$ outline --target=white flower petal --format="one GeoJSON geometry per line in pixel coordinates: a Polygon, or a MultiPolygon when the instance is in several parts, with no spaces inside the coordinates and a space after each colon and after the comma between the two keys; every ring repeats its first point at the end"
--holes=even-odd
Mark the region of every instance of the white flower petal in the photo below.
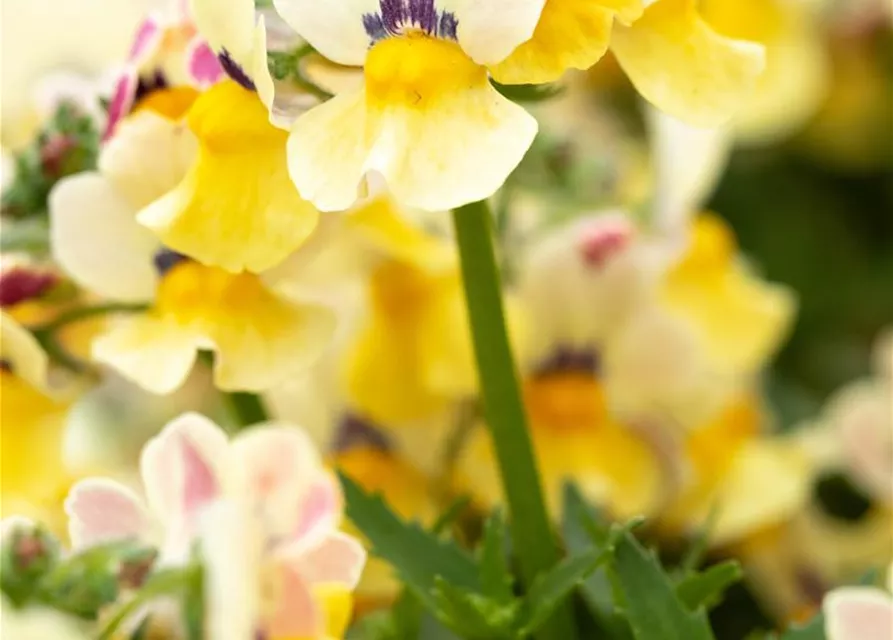
{"type": "Polygon", "coordinates": [[[365,30],[363,17],[381,12],[378,0],[327,0],[323,2],[316,0],[274,0],[274,5],[278,13],[295,31],[328,59],[343,65],[362,66],[372,38],[365,30]]]}
{"type": "MultiPolygon", "coordinates": [[[[314,584],[340,584],[353,590],[359,582],[367,557],[366,551],[357,539],[341,532],[331,532],[313,548],[301,550],[296,556],[290,558],[290,562],[305,581],[314,584]]],[[[288,558],[288,552],[284,550],[283,555],[288,558]]]]}
{"type": "Polygon", "coordinates": [[[225,50],[238,64],[244,64],[245,59],[251,59],[255,40],[255,0],[228,0],[225,4],[218,0],[190,0],[193,18],[198,30],[212,48],[219,53],[225,50]]]}
{"type": "Polygon", "coordinates": [[[52,191],[49,201],[51,228],[50,238],[54,257],[61,266],[78,284],[105,297],[123,301],[144,301],[153,298],[156,280],[153,257],[159,245],[152,233],[136,222],[134,208],[109,180],[97,173],[84,173],[64,179],[52,191]]]}
{"type": "Polygon", "coordinates": [[[541,14],[545,0],[452,0],[444,4],[455,6],[454,12],[458,22],[458,40],[464,51],[478,64],[495,64],[507,58],[517,46],[531,38],[541,14]]]}
{"type": "Polygon", "coordinates": [[[149,516],[141,501],[131,490],[117,482],[101,478],[91,478],[79,482],[72,488],[65,502],[65,511],[69,518],[69,531],[72,547],[76,550],[109,542],[131,539],[144,541],[151,533],[151,524],[149,516]]]}
{"type": "Polygon", "coordinates": [[[823,609],[825,616],[825,631],[828,640],[888,640],[893,637],[893,601],[890,596],[879,589],[864,587],[845,587],[836,589],[827,594],[823,603],[823,609]]]}
{"type": "Polygon", "coordinates": [[[38,389],[45,389],[48,383],[48,370],[49,360],[47,355],[34,337],[32,333],[23,327],[7,313],[0,311],[0,359],[8,363],[14,374],[38,389]]]}

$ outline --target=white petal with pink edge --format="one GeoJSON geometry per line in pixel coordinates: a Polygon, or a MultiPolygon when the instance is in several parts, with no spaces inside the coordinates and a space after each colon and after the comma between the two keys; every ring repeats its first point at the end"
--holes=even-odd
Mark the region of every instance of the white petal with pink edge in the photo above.
{"type": "Polygon", "coordinates": [[[79,482],[73,486],[66,499],[64,507],[69,520],[69,531],[72,547],[76,550],[104,543],[129,539],[149,541],[153,533],[150,515],[137,495],[120,483],[105,478],[90,478],[79,482]]]}
{"type": "Polygon", "coordinates": [[[823,609],[825,616],[825,632],[828,640],[888,640],[893,637],[893,598],[879,589],[864,587],[845,587],[834,590],[827,594],[823,603],[823,609]]]}

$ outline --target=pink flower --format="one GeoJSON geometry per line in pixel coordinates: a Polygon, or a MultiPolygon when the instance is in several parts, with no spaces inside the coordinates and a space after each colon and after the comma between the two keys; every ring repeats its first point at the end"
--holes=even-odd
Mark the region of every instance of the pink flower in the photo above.
{"type": "Polygon", "coordinates": [[[252,638],[258,629],[273,637],[315,637],[324,635],[328,605],[320,595],[325,590],[338,589],[348,594],[357,584],[365,562],[365,551],[357,540],[339,531],[343,509],[342,496],[336,479],[324,466],[306,433],[295,427],[273,424],[256,426],[231,439],[211,421],[197,414],[186,414],[174,420],[143,448],[141,463],[145,500],[118,483],[104,479],[87,479],[76,484],[66,502],[71,540],[75,549],[117,539],[136,538],[159,546],[161,564],[184,563],[194,543],[199,542],[207,571],[209,627],[214,638],[252,638]],[[223,603],[236,594],[233,607],[223,603]],[[214,623],[218,611],[224,623],[214,623]]]}
{"type": "Polygon", "coordinates": [[[879,589],[867,587],[846,587],[832,590],[825,598],[823,605],[826,623],[825,629],[827,640],[890,640],[893,636],[893,599],[890,594],[879,589]]]}

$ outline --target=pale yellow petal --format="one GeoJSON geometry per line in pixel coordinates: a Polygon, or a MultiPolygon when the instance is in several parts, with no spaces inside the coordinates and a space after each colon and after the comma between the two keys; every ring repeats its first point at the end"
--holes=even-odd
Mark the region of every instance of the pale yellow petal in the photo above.
{"type": "Polygon", "coordinates": [[[201,340],[195,331],[180,326],[169,320],[147,315],[139,315],[118,321],[108,332],[95,340],[93,344],[93,356],[97,361],[107,364],[140,386],[154,393],[165,394],[172,392],[182,385],[193,366],[201,340]]]}
{"type": "Polygon", "coordinates": [[[140,212],[138,220],[155,231],[165,245],[209,265],[216,265],[234,273],[246,269],[257,273],[275,266],[304,243],[317,225],[318,212],[299,196],[288,175],[285,149],[287,134],[269,123],[267,111],[254,93],[245,90],[233,82],[222,82],[206,92],[195,104],[189,116],[190,127],[199,140],[200,148],[197,160],[186,177],[175,190],[140,212]]]}
{"type": "Polygon", "coordinates": [[[725,371],[747,373],[757,371],[775,351],[789,331],[796,309],[796,298],[790,288],[769,283],[752,274],[734,255],[735,241],[730,231],[717,217],[702,216],[695,224],[691,248],[681,262],[669,273],[663,286],[662,297],[671,313],[692,323],[704,341],[711,359],[725,371]]]}
{"type": "Polygon", "coordinates": [[[15,375],[39,390],[47,387],[48,357],[32,334],[9,315],[4,312],[0,312],[0,361],[4,362],[15,375]]]}
{"type": "Polygon", "coordinates": [[[691,124],[703,126],[716,126],[731,118],[752,92],[764,67],[764,49],[756,43],[728,38],[717,33],[697,14],[693,0],[659,0],[648,7],[641,18],[628,27],[617,25],[611,42],[611,48],[620,64],[642,96],[662,110],[691,124]]]}
{"type": "Polygon", "coordinates": [[[490,68],[493,77],[499,82],[509,84],[535,84],[556,81],[570,68],[586,70],[596,63],[607,51],[614,19],[614,12],[596,0],[547,0],[532,38],[516,48],[508,58],[490,68]]]}

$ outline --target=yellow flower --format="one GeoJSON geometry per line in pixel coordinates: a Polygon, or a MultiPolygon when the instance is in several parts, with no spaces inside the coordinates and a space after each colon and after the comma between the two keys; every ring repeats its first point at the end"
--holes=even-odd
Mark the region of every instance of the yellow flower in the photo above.
{"type": "Polygon", "coordinates": [[[4,311],[0,316],[0,455],[0,518],[15,514],[28,516],[47,522],[57,531],[64,530],[62,503],[73,478],[66,470],[62,457],[64,431],[69,404],[55,399],[46,394],[48,358],[32,335],[4,311]]]}
{"type": "Polygon", "coordinates": [[[369,315],[347,356],[345,376],[349,397],[360,413],[376,423],[397,427],[419,422],[441,412],[452,402],[473,394],[477,385],[460,273],[455,262],[444,268],[429,270],[414,264],[386,258],[373,272],[368,283],[369,315]]]}
{"type": "Polygon", "coordinates": [[[611,39],[611,49],[620,64],[641,95],[660,109],[687,122],[705,127],[716,126],[729,119],[740,106],[742,101],[753,90],[764,67],[764,52],[761,46],[752,42],[727,38],[716,31],[699,15],[696,0],[658,0],[649,5],[642,16],[630,26],[617,25],[611,39]]]}
{"type": "Polygon", "coordinates": [[[681,260],[669,272],[661,287],[662,303],[675,315],[689,322],[705,342],[709,358],[724,372],[753,373],[763,366],[786,336],[791,324],[796,306],[795,298],[788,288],[767,283],[757,278],[736,255],[736,242],[730,229],[717,216],[701,216],[694,222],[689,248],[681,260]]]}
{"type": "MultiPolygon", "coordinates": [[[[152,392],[169,393],[180,386],[191,369],[199,349],[216,350],[215,381],[222,389],[263,389],[300,370],[321,353],[335,326],[331,312],[319,306],[294,302],[274,291],[276,276],[266,278],[250,273],[232,273],[222,268],[191,261],[161,245],[152,233],[136,222],[138,208],[153,202],[141,215],[155,211],[172,197],[182,194],[189,177],[177,187],[195,157],[196,141],[180,118],[189,101],[182,96],[182,90],[174,89],[172,94],[153,93],[133,115],[123,121],[100,157],[100,172],[80,174],[61,181],[50,196],[52,250],[59,264],[84,288],[114,300],[146,303],[150,310],[121,320],[93,344],[93,355],[152,392]]],[[[217,141],[225,149],[234,144],[257,142],[248,131],[227,134],[217,141]]],[[[226,84],[215,89],[247,95],[246,107],[258,106],[256,99],[239,87],[226,84]]],[[[246,186],[242,175],[223,181],[228,186],[246,186]]],[[[258,107],[265,118],[257,124],[263,136],[269,126],[263,107],[258,107]]],[[[266,189],[259,197],[277,204],[276,196],[266,189]]],[[[241,192],[226,195],[244,204],[241,192]]],[[[289,195],[299,199],[283,174],[289,195]]],[[[247,185],[249,193],[259,185],[247,185]]],[[[278,242],[280,250],[288,243],[278,242]]]]}
{"type": "MultiPolygon", "coordinates": [[[[534,448],[550,511],[557,517],[560,513],[562,488],[566,480],[574,481],[589,499],[603,506],[620,520],[636,515],[655,513],[664,497],[665,472],[658,454],[642,436],[617,421],[609,413],[602,388],[594,375],[584,372],[567,371],[530,378],[524,384],[524,396],[534,448]]],[[[501,501],[501,488],[492,446],[487,433],[479,428],[461,459],[458,471],[461,485],[488,508],[501,501]]]]}
{"type": "Polygon", "coordinates": [[[491,71],[495,79],[503,83],[543,83],[558,80],[568,68],[586,70],[600,60],[609,47],[613,23],[615,18],[629,25],[641,16],[643,9],[643,0],[547,0],[532,38],[517,47],[507,59],[491,67],[491,71]]]}
{"type": "Polygon", "coordinates": [[[166,246],[210,265],[218,266],[234,273],[243,270],[260,272],[277,265],[306,241],[317,225],[319,213],[299,196],[288,175],[285,149],[287,134],[270,123],[267,110],[256,94],[233,81],[224,81],[211,88],[196,101],[188,115],[188,123],[199,144],[198,158],[177,187],[141,211],[138,216],[139,221],[152,229],[166,246]]]}
{"type": "Polygon", "coordinates": [[[822,104],[829,87],[829,65],[820,20],[818,2],[793,2],[786,0],[705,0],[700,3],[701,14],[711,26],[724,36],[757,42],[765,46],[766,70],[759,78],[752,93],[741,96],[742,104],[735,118],[734,127],[738,137],[748,142],[768,142],[796,131],[814,115],[822,104]]]}
{"type": "Polygon", "coordinates": [[[339,94],[296,119],[289,141],[289,173],[303,196],[325,211],[349,208],[369,173],[380,174],[399,203],[431,211],[445,210],[488,197],[499,188],[524,155],[536,134],[536,121],[520,107],[501,96],[490,84],[487,65],[498,63],[532,34],[544,0],[501,0],[497,2],[442,3],[431,0],[408,3],[381,3],[376,0],[318,2],[307,0],[280,0],[275,4],[280,16],[321,53],[336,63],[364,67],[365,84],[339,94]]]}

